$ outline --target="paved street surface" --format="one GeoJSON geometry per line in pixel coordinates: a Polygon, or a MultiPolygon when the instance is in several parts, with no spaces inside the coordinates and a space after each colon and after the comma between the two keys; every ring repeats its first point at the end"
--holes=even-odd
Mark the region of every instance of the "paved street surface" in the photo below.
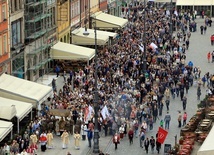
{"type": "MultiPolygon", "coordinates": [[[[207,63],[207,52],[214,50],[210,43],[210,36],[214,31],[214,27],[208,27],[207,31],[205,35],[201,35],[199,27],[203,24],[204,26],[204,20],[200,19],[197,19],[197,32],[192,33],[190,40],[190,45],[189,49],[186,53],[187,58],[186,62],[187,64],[190,60],[193,61],[194,66],[200,66],[202,71],[201,76],[202,76],[207,72],[214,73],[213,69],[214,67],[214,63],[207,63]]],[[[140,155],[145,154],[144,149],[139,147],[139,138],[134,138],[134,143],[130,146],[129,142],[127,137],[124,138],[119,145],[116,151],[113,144],[109,145],[109,142],[111,142],[110,137],[104,138],[106,137],[101,136],[100,141],[100,148],[103,152],[107,152],[111,155],[140,155]]],[[[54,149],[48,150],[44,153],[38,151],[38,155],[65,155],[69,151],[74,155],[87,155],[91,154],[88,145],[87,141],[81,141],[81,145],[80,150],[75,150],[74,147],[73,137],[71,138],[71,142],[67,150],[63,150],[61,146],[61,142],[60,138],[55,136],[54,143],[55,147],[54,149]]],[[[172,119],[170,123],[170,127],[169,132],[167,138],[165,142],[167,144],[172,144],[173,147],[175,143],[175,135],[177,135],[179,141],[180,132],[180,128],[178,128],[178,124],[177,120],[178,114],[178,110],[182,111],[182,103],[179,98],[175,98],[175,100],[171,99],[170,102],[170,109],[169,113],[171,114],[172,119]]],[[[188,120],[195,114],[199,101],[197,101],[196,91],[196,87],[192,86],[194,87],[190,87],[189,93],[186,95],[188,99],[187,104],[187,108],[188,120]]],[[[159,120],[154,124],[154,128],[152,131],[148,131],[146,134],[149,138],[156,135],[159,124],[159,120]]],[[[58,89],[62,87],[63,79],[61,76],[57,80],[58,89]]],[[[192,155],[197,155],[197,150],[200,146],[196,145],[192,155]]],[[[202,92],[201,99],[203,99],[205,95],[206,88],[202,88],[202,92]]],[[[163,114],[159,119],[163,119],[166,113],[166,107],[164,107],[163,114]]],[[[49,76],[49,82],[51,83],[53,76],[49,76]]],[[[163,144],[160,154],[164,154],[163,151],[163,144]]],[[[149,149],[149,155],[151,152],[149,149]]],[[[157,152],[154,153],[157,154],[157,152]]]]}

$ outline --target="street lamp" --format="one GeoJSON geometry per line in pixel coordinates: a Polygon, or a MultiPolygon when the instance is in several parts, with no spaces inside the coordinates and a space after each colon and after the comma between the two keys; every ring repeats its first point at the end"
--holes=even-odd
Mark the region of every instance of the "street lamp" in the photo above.
{"type": "MultiPolygon", "coordinates": [[[[172,41],[173,30],[172,25],[172,17],[173,13],[172,6],[172,0],[170,2],[170,45],[172,41]]],[[[172,51],[172,46],[170,46],[170,54],[172,51]]]]}
{"type": "MultiPolygon", "coordinates": [[[[97,69],[98,71],[97,58],[97,31],[96,22],[94,22],[92,23],[94,27],[95,41],[95,56],[94,60],[95,68],[95,80],[94,89],[95,87],[94,94],[94,108],[95,116],[94,114],[95,122],[94,138],[93,153],[99,153],[99,138],[98,121],[98,108],[99,110],[98,103],[98,90],[97,86],[98,80],[97,69]]],[[[88,36],[89,34],[88,30],[87,32],[87,28],[85,25],[85,32],[84,30],[83,35],[88,36]]]]}
{"type": "Polygon", "coordinates": [[[145,75],[147,66],[146,53],[146,1],[144,0],[144,24],[143,39],[144,50],[143,53],[143,71],[145,77],[145,75]]]}

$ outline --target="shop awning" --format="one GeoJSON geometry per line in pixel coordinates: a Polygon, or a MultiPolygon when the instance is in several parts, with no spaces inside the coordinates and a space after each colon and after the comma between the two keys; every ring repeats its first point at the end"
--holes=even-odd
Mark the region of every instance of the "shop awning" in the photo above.
{"type": "Polygon", "coordinates": [[[214,4],[214,0],[195,0],[194,2],[194,6],[212,6],[214,4]]]}
{"type": "Polygon", "coordinates": [[[213,126],[205,140],[199,149],[197,153],[197,155],[213,155],[214,153],[214,148],[213,146],[214,140],[213,136],[214,138],[214,126],[213,126]]]}
{"type": "Polygon", "coordinates": [[[0,120],[0,143],[11,131],[13,126],[12,122],[9,122],[0,120]]]}
{"type": "MultiPolygon", "coordinates": [[[[33,104],[29,103],[13,100],[1,97],[0,98],[0,112],[1,110],[1,107],[12,107],[15,111],[13,115],[17,117],[19,120],[20,121],[31,111],[33,106],[31,105],[33,104]]],[[[0,118],[2,118],[1,116],[1,112],[0,113],[0,118]]],[[[7,112],[10,113],[10,112],[11,111],[7,112]]],[[[10,120],[12,119],[7,119],[10,120]]]]}
{"type": "Polygon", "coordinates": [[[4,103],[1,103],[1,100],[0,103],[0,119],[11,120],[14,116],[15,118],[16,113],[17,115],[17,111],[15,107],[16,106],[10,105],[8,105],[4,103]]]}
{"type": "Polygon", "coordinates": [[[36,83],[37,82],[34,82],[22,79],[6,74],[2,74],[0,77],[0,97],[21,101],[25,102],[30,103],[34,106],[33,107],[37,108],[41,111],[40,106],[48,97],[52,96],[53,90],[52,92],[52,87],[36,83]]]}
{"type": "Polygon", "coordinates": [[[102,29],[120,29],[124,27],[125,27],[128,22],[128,20],[123,18],[118,17],[108,14],[104,13],[101,11],[95,13],[93,19],[92,17],[92,21],[95,21],[96,23],[97,28],[102,29]]]}
{"type": "Polygon", "coordinates": [[[91,60],[95,55],[95,49],[88,48],[71,44],[61,42],[57,42],[53,47],[52,46],[50,52],[50,56],[52,59],[69,60],[91,60]]]}
{"type": "MultiPolygon", "coordinates": [[[[80,28],[78,29],[74,29],[76,30],[72,31],[72,44],[83,45],[95,45],[95,35],[94,30],[90,29],[88,29],[86,30],[90,33],[88,34],[90,35],[86,36],[82,34],[86,31],[85,30],[84,28],[80,28]]],[[[106,32],[104,33],[103,34],[100,30],[99,33],[97,30],[97,45],[104,45],[108,42],[109,38],[112,34],[113,33],[108,33],[108,36],[106,32]]]]}
{"type": "Polygon", "coordinates": [[[195,0],[177,0],[176,5],[177,6],[193,6],[195,2],[195,0]]]}
{"type": "MultiPolygon", "coordinates": [[[[171,0],[154,0],[154,2],[159,3],[170,3],[171,1],[171,0]]],[[[177,1],[178,0],[172,0],[172,2],[173,3],[177,1]]]]}

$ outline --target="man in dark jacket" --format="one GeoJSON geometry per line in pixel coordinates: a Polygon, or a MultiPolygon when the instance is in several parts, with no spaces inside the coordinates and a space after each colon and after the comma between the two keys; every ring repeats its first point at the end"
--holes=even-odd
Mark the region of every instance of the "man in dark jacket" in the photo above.
{"type": "Polygon", "coordinates": [[[148,136],[144,142],[144,146],[147,154],[148,154],[148,150],[150,142],[148,136]]]}

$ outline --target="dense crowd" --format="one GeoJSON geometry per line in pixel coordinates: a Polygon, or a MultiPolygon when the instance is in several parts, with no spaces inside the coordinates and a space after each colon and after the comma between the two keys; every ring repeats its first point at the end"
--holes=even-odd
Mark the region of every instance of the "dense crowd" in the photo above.
{"type": "MultiPolygon", "coordinates": [[[[106,135],[112,135],[116,150],[117,145],[124,136],[128,135],[131,145],[133,142],[133,137],[139,137],[141,147],[145,147],[146,154],[150,145],[151,151],[154,152],[154,147],[159,152],[161,145],[156,139],[157,135],[151,138],[146,136],[146,132],[153,129],[153,124],[157,122],[157,118],[161,116],[165,105],[168,112],[164,118],[158,122],[162,128],[169,129],[170,119],[170,100],[179,97],[182,103],[184,112],[178,114],[178,127],[185,125],[187,117],[186,109],[187,99],[186,95],[190,86],[196,86],[198,99],[200,101],[201,91],[201,87],[207,87],[207,92],[209,95],[214,94],[214,76],[209,72],[202,76],[200,67],[194,66],[193,62],[186,62],[186,53],[190,44],[191,32],[195,31],[191,27],[195,22],[192,18],[192,12],[188,10],[183,12],[176,11],[172,18],[172,23],[170,23],[170,15],[167,11],[154,7],[152,3],[148,3],[146,8],[141,4],[136,4],[130,5],[130,10],[127,14],[128,23],[126,27],[118,32],[118,36],[113,45],[104,48],[98,52],[97,72],[98,78],[98,96],[99,114],[98,125],[99,131],[106,135]],[[146,71],[143,70],[143,49],[146,50],[146,71]],[[102,116],[101,111],[106,106],[108,112],[106,116],[102,116]],[[146,13],[146,19],[144,20],[144,10],[146,13]],[[171,33],[170,25],[172,27],[173,33],[171,33]],[[145,38],[142,37],[145,30],[145,38]],[[146,22],[146,27],[144,27],[144,21],[146,22]]],[[[62,74],[64,78],[64,86],[57,92],[55,79],[51,82],[54,92],[54,97],[44,104],[40,116],[36,117],[28,126],[25,133],[13,140],[12,144],[5,144],[1,149],[1,154],[19,154],[24,155],[26,151],[29,155],[35,153],[38,148],[38,143],[45,147],[41,147],[42,151],[46,150],[46,143],[49,148],[53,148],[51,142],[53,138],[52,131],[57,135],[62,136],[63,142],[63,148],[66,148],[69,133],[69,129],[59,130],[59,120],[66,121],[75,126],[74,130],[75,148],[79,149],[79,139],[85,140],[86,135],[89,142],[89,147],[91,147],[91,140],[93,139],[94,121],[94,114],[92,109],[88,111],[92,113],[88,119],[85,112],[87,108],[93,108],[94,99],[95,67],[94,60],[90,65],[75,72],[71,70],[62,74]],[[70,114],[68,118],[59,118],[49,115],[49,109],[70,109],[70,114]],[[48,129],[42,125],[48,120],[52,120],[48,129]]]]}

